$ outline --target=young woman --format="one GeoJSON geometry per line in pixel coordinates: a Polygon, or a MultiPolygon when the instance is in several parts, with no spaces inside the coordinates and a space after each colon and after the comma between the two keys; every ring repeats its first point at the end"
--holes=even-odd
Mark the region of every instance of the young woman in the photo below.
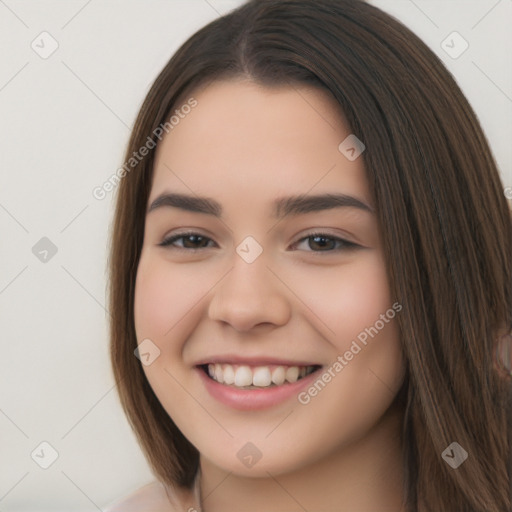
{"type": "Polygon", "coordinates": [[[512,220],[496,165],[478,120],[453,78],[432,51],[397,20],[361,0],[252,0],[197,32],[176,52],[154,83],[136,119],[119,182],[110,259],[111,358],[121,402],[157,480],[112,506],[108,511],[129,510],[228,512],[356,511],[361,512],[511,511],[511,393],[509,351],[512,340],[512,220]]]}

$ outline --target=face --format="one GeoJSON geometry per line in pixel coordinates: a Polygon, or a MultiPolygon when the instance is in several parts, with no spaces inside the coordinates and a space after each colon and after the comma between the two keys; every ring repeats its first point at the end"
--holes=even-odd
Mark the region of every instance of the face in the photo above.
{"type": "Polygon", "coordinates": [[[217,81],[191,95],[198,103],[164,138],[157,149],[142,251],[137,274],[134,311],[137,341],[149,343],[156,358],[142,368],[158,399],[181,431],[209,463],[239,475],[264,476],[292,471],[348,448],[381,420],[402,383],[404,369],[396,322],[401,306],[390,297],[377,223],[361,157],[354,159],[354,151],[342,152],[338,147],[350,134],[337,103],[325,91],[307,87],[266,88],[247,81],[217,81]],[[188,201],[171,198],[169,194],[189,196],[188,201]],[[313,200],[328,193],[332,199],[313,200]],[[344,197],[333,202],[334,194],[344,197]]]}

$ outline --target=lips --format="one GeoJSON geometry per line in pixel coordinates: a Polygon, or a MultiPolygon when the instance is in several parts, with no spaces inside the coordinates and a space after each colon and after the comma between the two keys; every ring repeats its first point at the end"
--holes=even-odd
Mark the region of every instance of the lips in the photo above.
{"type": "Polygon", "coordinates": [[[260,359],[251,361],[249,365],[247,359],[243,360],[239,358],[229,358],[227,363],[225,358],[216,358],[213,362],[203,361],[195,366],[195,370],[205,389],[215,401],[234,410],[255,411],[274,407],[296,398],[303,388],[310,386],[313,381],[318,378],[322,365],[312,364],[298,364],[294,362],[272,361],[260,359]]]}

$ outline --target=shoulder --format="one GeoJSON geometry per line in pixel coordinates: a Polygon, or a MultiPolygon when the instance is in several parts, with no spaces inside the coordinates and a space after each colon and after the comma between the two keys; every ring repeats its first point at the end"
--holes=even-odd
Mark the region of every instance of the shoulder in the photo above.
{"type": "Polygon", "coordinates": [[[103,512],[138,512],[142,511],[153,512],[173,512],[177,510],[170,502],[164,486],[161,482],[155,481],[146,485],[126,496],[108,505],[103,512]]]}

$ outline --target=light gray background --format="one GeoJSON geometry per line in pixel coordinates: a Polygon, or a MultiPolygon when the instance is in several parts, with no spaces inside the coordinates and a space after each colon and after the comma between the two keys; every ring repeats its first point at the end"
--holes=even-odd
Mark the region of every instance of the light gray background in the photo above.
{"type": "MultiPolygon", "coordinates": [[[[138,109],[153,80],[179,45],[201,26],[242,3],[238,0],[130,0],[36,1],[0,0],[0,236],[0,324],[2,329],[0,371],[0,511],[94,511],[154,479],[120,408],[109,366],[106,291],[107,236],[113,210],[112,194],[100,202],[91,193],[122,165],[123,152],[138,109]],[[30,456],[43,440],[51,444],[58,453],[58,459],[47,469],[42,469],[30,456]],[[42,31],[48,31],[59,44],[57,51],[44,60],[30,46],[42,31]],[[32,247],[44,236],[57,246],[57,253],[44,264],[33,254],[32,247]]],[[[477,113],[497,159],[505,188],[512,186],[512,68],[510,64],[512,0],[372,0],[374,4],[400,19],[425,41],[450,69],[477,113]],[[469,48],[455,60],[441,48],[441,42],[455,30],[469,43],[469,48]]],[[[50,453],[39,448],[40,461],[50,453]]]]}

